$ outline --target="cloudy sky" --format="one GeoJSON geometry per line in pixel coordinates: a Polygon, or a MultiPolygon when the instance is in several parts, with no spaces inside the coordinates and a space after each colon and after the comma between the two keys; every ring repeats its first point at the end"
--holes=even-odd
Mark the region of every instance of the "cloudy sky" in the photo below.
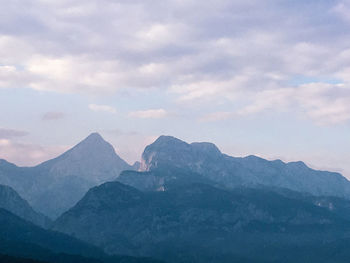
{"type": "Polygon", "coordinates": [[[139,159],[143,148],[161,134],[173,135],[187,141],[210,141],[216,143],[223,152],[237,156],[253,154],[270,159],[280,158],[285,161],[303,160],[314,168],[338,171],[350,178],[350,0],[208,0],[204,1],[184,0],[130,0],[126,1],[110,0],[0,0],[0,156],[19,165],[33,165],[55,156],[72,146],[92,132],[97,131],[115,146],[117,152],[130,163],[139,159]]]}

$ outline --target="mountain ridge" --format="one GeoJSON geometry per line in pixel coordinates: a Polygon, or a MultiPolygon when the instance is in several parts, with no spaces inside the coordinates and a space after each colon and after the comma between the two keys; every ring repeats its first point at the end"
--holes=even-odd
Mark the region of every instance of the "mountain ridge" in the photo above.
{"type": "Polygon", "coordinates": [[[113,180],[124,170],[131,170],[135,169],[117,155],[112,145],[104,140],[100,134],[96,133],[92,133],[83,140],[67,151],[52,159],[32,167],[19,167],[6,161],[0,162],[0,184],[9,185],[19,193],[36,210],[52,218],[56,217],[71,207],[84,196],[87,190],[106,181],[113,180]]]}
{"type": "MultiPolygon", "coordinates": [[[[220,189],[207,184],[198,183],[179,185],[172,185],[165,191],[148,191],[144,192],[117,182],[109,182],[102,185],[92,188],[77,205],[65,213],[55,221],[53,229],[75,236],[102,248],[109,253],[121,252],[128,255],[139,256],[147,256],[171,262],[231,262],[236,257],[245,258],[247,263],[261,260],[267,262],[295,262],[299,257],[292,252],[302,248],[303,253],[309,253],[310,248],[314,252],[321,246],[347,237],[350,232],[350,220],[344,217],[350,211],[333,213],[327,205],[318,205],[320,199],[302,195],[296,192],[279,193],[269,189],[237,188],[233,190],[220,189]],[[289,261],[285,261],[288,254],[289,261]]],[[[328,262],[336,250],[321,261],[311,260],[308,256],[298,262],[328,262]]],[[[345,206],[341,202],[340,211],[345,206]]],[[[344,201],[348,207],[350,202],[344,201]]],[[[310,258],[316,257],[317,253],[310,258]]]]}
{"type": "Polygon", "coordinates": [[[48,228],[52,223],[50,219],[43,215],[33,210],[30,206],[27,201],[22,198],[15,190],[8,186],[0,185],[0,207],[7,210],[20,217],[35,224],[44,228],[48,228]]]}
{"type": "MultiPolygon", "coordinates": [[[[142,172],[150,172],[158,170],[164,171],[169,167],[173,167],[193,172],[201,175],[215,182],[225,185],[230,188],[241,186],[256,186],[261,185],[288,188],[295,191],[306,192],[315,195],[332,195],[344,198],[350,198],[350,182],[339,173],[333,172],[315,170],[310,168],[303,161],[291,162],[284,162],[280,160],[275,160],[271,161],[252,155],[244,157],[235,157],[224,154],[214,144],[205,142],[199,143],[187,143],[172,136],[160,136],[155,142],[147,146],[142,155],[141,165],[139,171],[142,172]]],[[[119,179],[126,179],[125,171],[119,179]]],[[[164,176],[164,180],[168,179],[164,176]]]]}

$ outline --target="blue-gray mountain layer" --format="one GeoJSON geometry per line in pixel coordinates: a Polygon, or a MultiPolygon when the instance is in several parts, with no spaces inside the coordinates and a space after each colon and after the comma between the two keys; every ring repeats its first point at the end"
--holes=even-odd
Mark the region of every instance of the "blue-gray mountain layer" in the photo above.
{"type": "Polygon", "coordinates": [[[49,227],[51,223],[51,220],[45,216],[41,214],[34,211],[27,201],[20,197],[18,193],[8,186],[0,185],[0,207],[9,211],[23,219],[45,228],[49,227]]]}
{"type": "MultiPolygon", "coordinates": [[[[100,249],[74,238],[61,233],[44,229],[20,218],[7,210],[0,208],[0,262],[9,263],[16,257],[44,261],[48,263],[152,263],[159,262],[151,259],[133,258],[122,256],[117,256],[111,257],[107,255],[100,249]],[[6,258],[3,254],[12,256],[6,258]]],[[[18,263],[25,261],[12,261],[18,263]]]]}
{"type": "Polygon", "coordinates": [[[227,190],[200,183],[172,185],[162,191],[150,191],[144,192],[117,182],[110,182],[91,189],[78,204],[60,217],[54,224],[53,229],[72,235],[102,248],[109,253],[119,253],[137,256],[149,256],[173,263],[204,263],[219,262],[223,263],[240,262],[325,262],[348,262],[350,229],[349,213],[350,201],[317,197],[305,195],[280,188],[276,191],[268,188],[237,188],[233,190],[227,190]]]}
{"type": "Polygon", "coordinates": [[[93,133],[84,140],[71,149],[54,159],[45,162],[35,167],[19,167],[4,160],[0,160],[0,184],[9,185],[19,193],[36,210],[54,218],[71,207],[84,196],[85,193],[92,187],[107,181],[112,180],[119,176],[120,172],[127,169],[133,168],[118,156],[112,146],[107,142],[97,133],[93,133]]]}
{"type": "Polygon", "coordinates": [[[315,195],[337,196],[344,198],[350,198],[350,182],[340,174],[332,172],[314,170],[308,167],[302,162],[297,162],[285,163],[280,160],[270,161],[254,156],[250,156],[243,158],[235,158],[222,153],[213,143],[194,143],[190,144],[170,136],[160,136],[155,142],[146,147],[142,155],[142,160],[140,168],[141,173],[135,172],[123,172],[117,180],[143,190],[153,190],[162,189],[167,182],[179,180],[183,182],[187,180],[194,180],[194,175],[197,181],[203,182],[204,179],[213,183],[228,188],[233,188],[243,186],[253,187],[260,186],[278,187],[287,188],[296,191],[309,193],[315,195]]]}

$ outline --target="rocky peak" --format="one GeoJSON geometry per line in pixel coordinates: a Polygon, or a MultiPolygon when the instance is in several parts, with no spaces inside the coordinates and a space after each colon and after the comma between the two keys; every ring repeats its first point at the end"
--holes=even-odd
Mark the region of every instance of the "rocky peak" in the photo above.
{"type": "Polygon", "coordinates": [[[79,152],[82,154],[92,154],[96,153],[101,154],[115,154],[115,152],[113,146],[109,143],[103,139],[101,135],[97,133],[92,133],[86,138],[70,150],[70,152],[79,152]]]}
{"type": "Polygon", "coordinates": [[[193,142],[195,143],[191,143],[191,146],[196,149],[196,150],[209,155],[220,155],[221,153],[221,152],[215,144],[207,142],[193,142]]]}
{"type": "Polygon", "coordinates": [[[131,169],[131,166],[129,165],[117,155],[112,145],[104,140],[100,134],[96,133],[89,134],[89,136],[72,148],[56,158],[48,161],[40,165],[40,167],[45,167],[51,174],[59,176],[76,176],[95,181],[100,182],[117,177],[122,170],[131,169]]]}
{"type": "Polygon", "coordinates": [[[197,166],[206,160],[211,159],[215,159],[219,156],[221,156],[221,152],[214,144],[205,142],[196,143],[189,144],[174,137],[168,136],[160,136],[155,142],[145,148],[145,150],[143,153],[142,158],[141,171],[148,171],[154,168],[162,166],[164,164],[170,164],[177,167],[190,167],[197,166]]]}

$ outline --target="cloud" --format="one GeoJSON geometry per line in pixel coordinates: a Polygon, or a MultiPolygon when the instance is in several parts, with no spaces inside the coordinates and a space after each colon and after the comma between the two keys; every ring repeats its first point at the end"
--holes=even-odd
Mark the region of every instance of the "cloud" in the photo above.
{"type": "Polygon", "coordinates": [[[163,109],[151,109],[147,110],[135,111],[129,113],[128,115],[129,117],[147,119],[158,119],[166,117],[169,114],[163,109]]]}
{"type": "Polygon", "coordinates": [[[250,98],[250,102],[246,102],[244,106],[239,108],[235,111],[226,111],[214,112],[201,117],[199,120],[204,122],[215,121],[220,121],[242,117],[249,115],[258,114],[268,111],[283,112],[292,112],[298,109],[317,124],[324,126],[340,124],[350,121],[350,106],[348,102],[350,101],[350,87],[340,84],[335,84],[316,82],[299,85],[296,87],[290,87],[278,89],[265,90],[258,92],[246,92],[242,98],[246,97],[250,98]]]}
{"type": "Polygon", "coordinates": [[[5,139],[9,139],[19,137],[23,137],[29,135],[29,132],[20,130],[8,129],[4,128],[0,128],[0,139],[2,139],[4,140],[2,141],[5,145],[8,141],[5,139]]]}
{"type": "Polygon", "coordinates": [[[305,111],[308,116],[314,120],[317,124],[322,125],[333,125],[343,123],[350,121],[350,107],[349,103],[350,99],[350,87],[339,84],[317,83],[310,83],[302,85],[297,89],[296,94],[296,99],[300,105],[305,111]]]}
{"type": "Polygon", "coordinates": [[[221,121],[229,119],[236,117],[237,117],[237,114],[233,112],[215,112],[213,113],[207,114],[199,119],[200,122],[208,122],[221,121]]]}
{"type": "MultiPolygon", "coordinates": [[[[350,1],[279,1],[269,0],[264,2],[255,0],[244,1],[212,0],[204,2],[192,1],[165,0],[161,2],[92,0],[78,1],[28,1],[22,5],[8,1],[2,4],[3,15],[0,19],[1,26],[0,33],[0,87],[7,88],[25,87],[40,91],[109,96],[113,94],[138,94],[143,91],[158,93],[162,91],[170,95],[172,100],[180,106],[195,102],[203,103],[203,108],[214,103],[227,104],[223,112],[237,112],[232,106],[237,102],[243,103],[240,114],[255,114],[273,107],[284,110],[290,104],[282,92],[301,94],[300,84],[322,83],[322,78],[335,79],[346,86],[350,86],[349,70],[350,66],[350,50],[347,44],[350,40],[348,11],[350,1]],[[308,83],[295,83],[295,79],[308,79],[308,83]]],[[[347,122],[346,106],[340,100],[328,95],[329,100],[322,95],[323,99],[334,106],[334,112],[341,112],[341,118],[334,119],[333,110],[318,110],[307,102],[295,99],[296,113],[303,109],[312,120],[333,118],[332,124],[347,122]]]]}
{"type": "Polygon", "coordinates": [[[111,106],[107,105],[90,104],[88,106],[90,110],[98,112],[106,112],[115,114],[117,112],[115,108],[111,106]]]}
{"type": "Polygon", "coordinates": [[[350,9],[350,1],[346,0],[344,1],[340,1],[336,4],[332,10],[334,12],[341,18],[348,22],[350,22],[350,13],[349,15],[350,9]]]}
{"type": "Polygon", "coordinates": [[[13,142],[13,141],[6,139],[0,139],[0,158],[16,164],[22,166],[31,166],[36,165],[42,162],[55,157],[62,153],[70,147],[66,146],[46,146],[34,144],[13,142]]]}
{"type": "Polygon", "coordinates": [[[42,120],[44,121],[57,120],[63,119],[65,116],[66,115],[62,112],[47,112],[42,116],[42,120]]]}

